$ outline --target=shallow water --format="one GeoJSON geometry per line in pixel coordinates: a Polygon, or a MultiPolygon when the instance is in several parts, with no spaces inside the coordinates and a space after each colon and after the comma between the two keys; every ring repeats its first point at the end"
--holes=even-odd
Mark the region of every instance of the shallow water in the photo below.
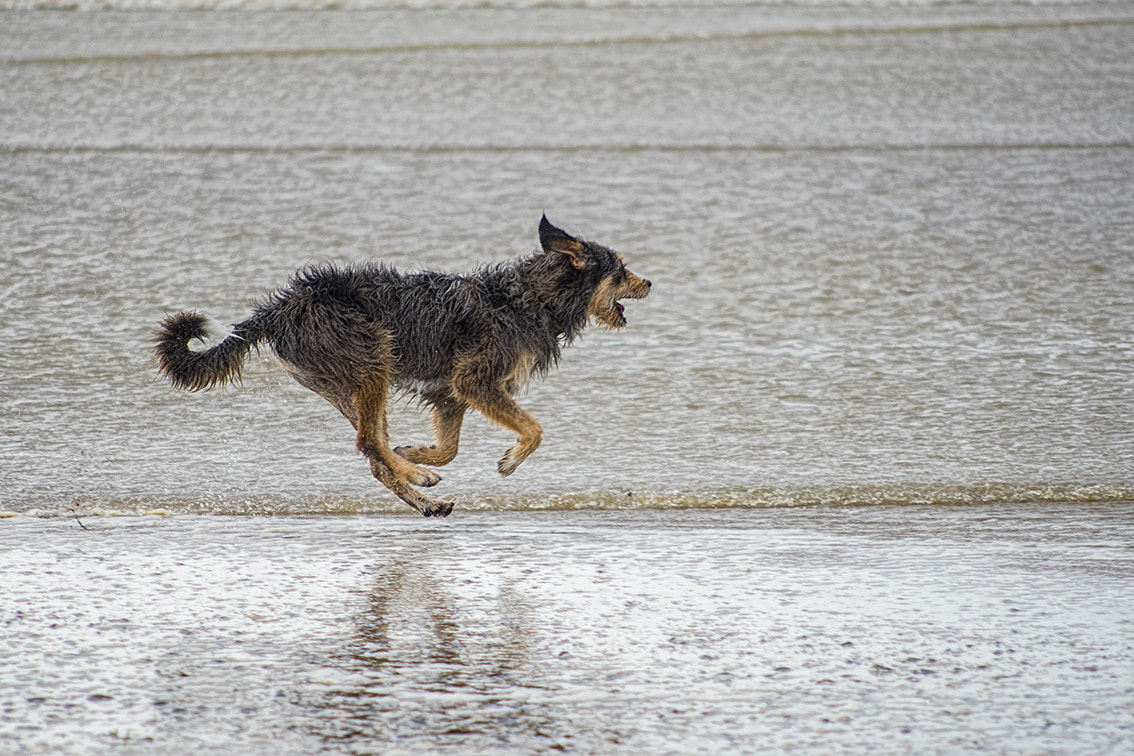
{"type": "Polygon", "coordinates": [[[797,752],[970,753],[1128,753],[1134,745],[1134,634],[1128,609],[1134,562],[1129,535],[1134,518],[1132,505],[1041,505],[655,512],[468,513],[441,523],[405,517],[299,518],[93,518],[84,522],[22,518],[0,528],[0,616],[4,616],[0,747],[37,752],[444,753],[569,751],[583,753],[797,752]]]}

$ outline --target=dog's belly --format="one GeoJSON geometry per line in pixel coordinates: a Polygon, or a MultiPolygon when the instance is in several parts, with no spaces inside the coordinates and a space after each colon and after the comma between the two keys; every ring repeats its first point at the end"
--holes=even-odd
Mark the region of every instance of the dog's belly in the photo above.
{"type": "Polygon", "coordinates": [[[394,383],[394,388],[399,391],[403,391],[412,393],[423,396],[443,394],[447,394],[451,392],[451,388],[446,381],[439,379],[427,379],[397,378],[394,383]]]}

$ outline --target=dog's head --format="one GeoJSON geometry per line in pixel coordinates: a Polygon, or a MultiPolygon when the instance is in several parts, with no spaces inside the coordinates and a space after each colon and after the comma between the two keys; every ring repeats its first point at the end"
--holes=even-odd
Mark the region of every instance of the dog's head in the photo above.
{"type": "Polygon", "coordinates": [[[620,255],[606,247],[590,242],[577,239],[551,224],[544,215],[539,226],[540,243],[545,252],[565,255],[575,269],[588,275],[594,282],[593,292],[586,309],[588,315],[605,328],[616,331],[626,325],[625,310],[619,299],[640,299],[647,296],[651,287],[651,282],[634,274],[627,269],[620,255]]]}

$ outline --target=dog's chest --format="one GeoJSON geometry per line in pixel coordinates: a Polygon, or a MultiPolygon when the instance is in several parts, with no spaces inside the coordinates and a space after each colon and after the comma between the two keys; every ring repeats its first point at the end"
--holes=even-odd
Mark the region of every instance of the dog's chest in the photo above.
{"type": "Polygon", "coordinates": [[[506,376],[503,383],[504,389],[510,394],[515,394],[524,388],[530,381],[537,365],[537,356],[531,353],[523,352],[515,363],[512,369],[506,376]]]}

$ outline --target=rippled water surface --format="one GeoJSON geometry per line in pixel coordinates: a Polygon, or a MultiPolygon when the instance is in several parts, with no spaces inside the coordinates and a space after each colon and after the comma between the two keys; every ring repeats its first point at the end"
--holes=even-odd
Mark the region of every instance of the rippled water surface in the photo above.
{"type": "MultiPolygon", "coordinates": [[[[542,751],[653,753],[787,751],[1130,753],[1132,500],[1134,491],[1134,10],[1130,3],[1054,4],[577,6],[434,8],[345,3],[356,10],[202,12],[208,1],[78,3],[74,13],[0,0],[0,463],[0,594],[0,750],[261,752],[542,751]],[[449,521],[421,523],[369,476],[347,423],[330,405],[291,381],[267,352],[251,357],[242,386],[190,395],[166,388],[150,363],[151,331],[168,312],[195,308],[214,318],[218,334],[305,263],[378,257],[402,269],[462,270],[534,251],[542,212],[568,230],[615,248],[655,286],[648,300],[628,303],[625,332],[588,332],[520,401],[545,427],[543,447],[506,481],[494,469],[511,435],[473,416],[436,492],[458,504],[449,521]]],[[[425,441],[427,421],[408,400],[392,414],[394,443],[425,441]]]]}

